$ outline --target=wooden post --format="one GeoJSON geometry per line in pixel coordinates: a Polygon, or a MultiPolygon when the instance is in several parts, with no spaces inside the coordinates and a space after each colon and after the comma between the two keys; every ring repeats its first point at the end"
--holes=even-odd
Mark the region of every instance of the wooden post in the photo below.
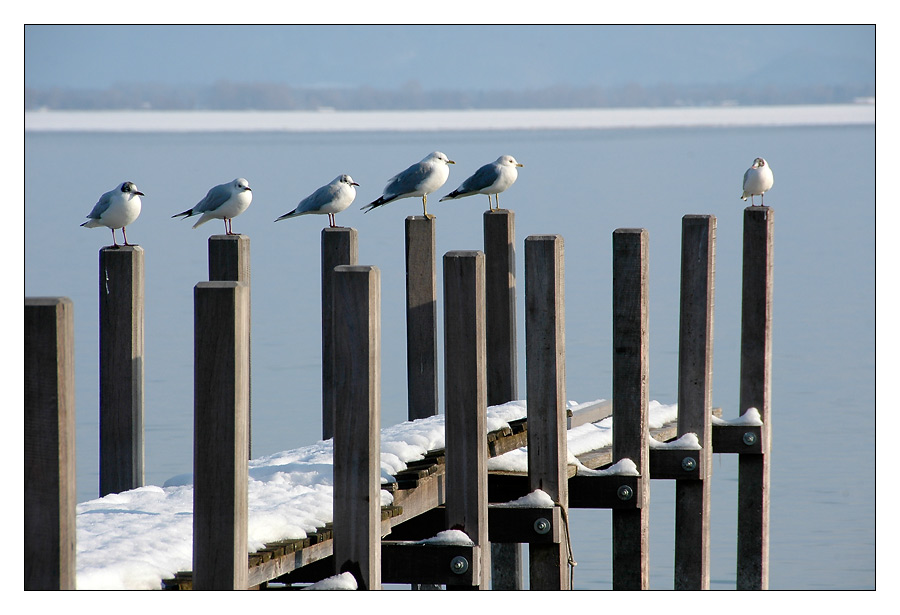
{"type": "Polygon", "coordinates": [[[491,542],[491,589],[501,591],[515,591],[523,589],[523,562],[522,545],[518,543],[509,543],[491,542]]]}
{"type": "Polygon", "coordinates": [[[380,272],[375,266],[339,266],[334,269],[334,321],[342,324],[334,329],[335,426],[334,447],[334,558],[337,572],[352,572],[360,589],[381,590],[380,410],[381,294],[380,272]]]}
{"type": "MultiPolygon", "coordinates": [[[[250,250],[250,240],[249,236],[239,234],[235,235],[213,235],[208,238],[208,259],[209,281],[232,281],[244,283],[248,286],[248,294],[251,281],[250,250]]],[[[248,423],[246,432],[248,439],[247,454],[250,459],[252,455],[252,362],[251,347],[249,344],[247,349],[248,363],[248,404],[247,419],[248,423]]],[[[251,321],[248,303],[248,323],[251,321]]]]}
{"type": "MultiPolygon", "coordinates": [[[[483,215],[484,227],[486,324],[487,354],[487,406],[497,405],[518,399],[517,386],[517,361],[515,217],[514,212],[503,209],[485,211],[483,215]]],[[[523,590],[522,544],[517,543],[502,543],[493,542],[491,546],[492,554],[492,590],[523,590]]]]}
{"type": "MultiPolygon", "coordinates": [[[[527,440],[529,484],[530,492],[540,488],[565,510],[568,504],[566,389],[565,354],[564,241],[560,235],[529,236],[525,242],[526,358],[528,423],[527,440]]],[[[563,536],[559,543],[529,545],[530,585],[532,590],[554,590],[569,589],[567,537],[563,536]]]]}
{"type": "Polygon", "coordinates": [[[74,351],[73,305],[70,299],[63,297],[25,299],[24,336],[25,347],[24,366],[24,496],[25,590],[76,589],[76,489],[74,351]]]}
{"type": "Polygon", "coordinates": [[[678,436],[696,433],[702,448],[698,453],[696,479],[676,480],[674,588],[681,590],[709,590],[710,574],[710,518],[710,491],[712,439],[711,419],[712,409],[713,319],[715,279],[715,252],[716,218],[710,215],[685,215],[682,226],[682,252],[678,390],[678,436]]]}
{"type": "Polygon", "coordinates": [[[211,235],[208,241],[208,259],[209,281],[233,281],[245,283],[249,286],[251,282],[250,249],[250,237],[245,235],[211,235]]]}
{"type": "Polygon", "coordinates": [[[408,419],[413,420],[439,414],[437,358],[437,314],[435,225],[436,219],[423,216],[408,216],[406,220],[405,232],[406,242],[407,338],[408,402],[408,419]]]}
{"type": "Polygon", "coordinates": [[[640,481],[640,492],[632,496],[639,498],[640,507],[635,509],[613,509],[613,588],[625,590],[647,589],[649,585],[648,533],[649,529],[648,396],[648,235],[646,229],[617,229],[613,234],[613,462],[628,458],[633,461],[644,480],[640,481]]]}
{"type": "Polygon", "coordinates": [[[767,207],[747,207],[744,212],[742,310],[740,380],[740,411],[742,415],[750,408],[757,408],[764,424],[761,431],[761,454],[739,454],[737,589],[768,589],[769,517],[769,495],[771,431],[772,306],[773,272],[773,225],[774,211],[767,207]]]}
{"type": "Polygon", "coordinates": [[[507,210],[484,211],[485,290],[486,298],[487,379],[487,406],[503,404],[517,399],[516,289],[515,219],[514,212],[507,210]]]}
{"type": "Polygon", "coordinates": [[[100,409],[100,457],[99,490],[100,496],[122,492],[142,486],[144,481],[144,446],[144,250],[139,246],[123,246],[100,249],[99,260],[100,409]]]}
{"type": "Polygon", "coordinates": [[[335,329],[332,304],[334,268],[343,265],[356,265],[358,260],[358,232],[355,228],[335,227],[324,227],[321,234],[322,335],[322,439],[327,440],[334,436],[335,394],[333,362],[334,350],[333,338],[335,329]]]}
{"type": "Polygon", "coordinates": [[[207,590],[246,589],[248,578],[248,541],[247,537],[248,471],[250,300],[250,287],[240,281],[199,282],[195,287],[194,340],[194,492],[193,531],[193,588],[207,590]]]}
{"type": "Polygon", "coordinates": [[[445,254],[443,261],[444,289],[445,413],[446,473],[446,502],[447,528],[463,530],[481,550],[481,579],[478,588],[490,589],[490,550],[488,538],[487,487],[486,373],[485,369],[486,351],[484,293],[484,254],[479,251],[452,251],[445,254]]]}

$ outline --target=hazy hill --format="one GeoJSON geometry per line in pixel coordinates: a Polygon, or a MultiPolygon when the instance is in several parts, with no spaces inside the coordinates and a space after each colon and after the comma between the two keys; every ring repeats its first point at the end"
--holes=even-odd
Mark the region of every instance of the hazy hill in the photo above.
{"type": "Polygon", "coordinates": [[[272,83],[241,83],[220,81],[209,86],[179,86],[142,84],[120,85],[103,89],[50,88],[25,88],[25,109],[96,110],[107,109],[208,110],[310,110],[324,108],[343,110],[509,108],[661,107],[674,106],[809,104],[850,103],[860,98],[876,96],[874,85],[797,85],[769,84],[689,86],[677,85],[643,86],[634,84],[617,87],[582,87],[558,86],[523,90],[489,91],[467,90],[426,90],[413,81],[398,89],[378,89],[366,86],[304,88],[272,83]]]}

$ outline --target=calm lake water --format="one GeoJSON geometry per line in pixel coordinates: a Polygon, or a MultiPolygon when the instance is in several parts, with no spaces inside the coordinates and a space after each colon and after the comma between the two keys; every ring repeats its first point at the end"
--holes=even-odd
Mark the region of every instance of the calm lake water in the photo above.
{"type": "MultiPolygon", "coordinates": [[[[743,201],[739,200],[741,176],[756,155],[767,158],[777,179],[765,202],[775,211],[773,424],[770,589],[866,589],[875,587],[874,463],[875,433],[875,126],[676,128],[599,130],[307,133],[25,133],[25,296],[69,296],[75,304],[78,501],[98,498],[98,250],[110,242],[109,230],[78,228],[101,193],[128,179],[146,193],[142,217],[128,228],[129,240],[145,248],[145,483],[158,485],[192,468],[193,286],[207,277],[207,238],[224,230],[219,220],[197,228],[170,216],[195,204],[212,185],[246,176],[255,194],[250,209],[234,221],[234,231],[250,236],[252,248],[253,453],[255,457],[314,443],[320,438],[320,232],[328,219],[309,216],[272,224],[302,198],[343,172],[361,184],[355,205],[338,216],[338,224],[359,229],[359,263],[377,265],[382,271],[383,352],[382,423],[388,426],[406,420],[404,218],[421,212],[421,203],[409,198],[364,215],[358,208],[379,196],[388,178],[437,148],[456,161],[442,196],[480,166],[507,152],[524,164],[517,183],[500,197],[502,206],[516,212],[520,341],[524,339],[523,241],[530,234],[560,233],[566,245],[567,398],[580,402],[611,396],[611,244],[615,228],[647,227],[650,239],[650,397],[667,404],[677,401],[677,355],[681,217],[687,214],[714,214],[718,223],[713,401],[727,419],[738,416],[740,297],[743,201]]],[[[735,588],[737,461],[733,456],[715,456],[712,489],[712,589],[735,588]]],[[[606,511],[572,510],[576,589],[611,589],[611,515],[606,511]]],[[[431,198],[429,212],[437,215],[437,250],[481,249],[485,196],[441,203],[431,198]]],[[[651,488],[651,588],[672,589],[674,484],[655,480],[651,488]]],[[[520,342],[520,397],[524,397],[524,344],[520,342]]]]}

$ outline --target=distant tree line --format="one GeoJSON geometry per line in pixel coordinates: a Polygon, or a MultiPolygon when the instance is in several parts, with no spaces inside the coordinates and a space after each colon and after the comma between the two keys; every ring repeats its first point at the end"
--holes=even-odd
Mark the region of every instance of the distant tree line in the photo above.
{"type": "Polygon", "coordinates": [[[415,81],[393,90],[364,86],[352,88],[310,88],[271,83],[240,83],[221,81],[212,85],[195,87],[146,84],[121,85],[105,89],[25,88],[25,109],[93,110],[151,109],[160,110],[313,110],[324,108],[339,110],[389,110],[446,109],[645,107],[796,104],[826,104],[847,103],[875,95],[875,85],[765,86],[705,85],[689,86],[663,85],[648,87],[635,84],[616,87],[587,86],[583,87],[559,86],[520,90],[469,91],[465,90],[425,90],[415,81]]]}

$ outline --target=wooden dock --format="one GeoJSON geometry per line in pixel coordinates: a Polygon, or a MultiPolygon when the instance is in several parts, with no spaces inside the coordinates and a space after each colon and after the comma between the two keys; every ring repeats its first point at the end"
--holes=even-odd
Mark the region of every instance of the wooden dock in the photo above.
{"type": "MultiPolygon", "coordinates": [[[[406,469],[395,476],[396,481],[381,487],[393,495],[394,504],[382,507],[382,535],[392,537],[382,541],[382,582],[408,582],[400,570],[396,575],[392,570],[390,559],[385,557],[384,548],[399,540],[421,540],[434,535],[443,526],[444,502],[440,495],[444,492],[445,470],[444,448],[427,452],[422,460],[408,463],[406,469]]],[[[333,526],[329,523],[303,539],[289,539],[273,542],[248,557],[248,581],[251,589],[270,589],[283,586],[299,589],[334,574],[333,551],[333,526]]],[[[503,503],[528,494],[527,473],[491,471],[488,480],[488,494],[490,502],[503,503]]],[[[501,429],[488,433],[488,450],[492,458],[527,445],[527,419],[518,419],[501,429]]],[[[686,474],[677,458],[692,454],[689,449],[671,454],[659,449],[650,449],[650,477],[673,478],[686,474]]],[[[525,534],[509,526],[508,508],[490,507],[489,512],[489,536],[491,541],[509,540],[510,535],[521,536],[525,534]]],[[[612,415],[612,403],[607,401],[574,415],[569,413],[568,428],[591,422],[597,422],[612,415]]],[[[577,467],[569,463],[566,470],[570,487],[570,508],[577,508],[577,502],[596,502],[596,494],[581,494],[581,490],[594,489],[593,485],[575,480],[577,467]]],[[[575,456],[589,469],[600,469],[613,463],[611,445],[575,456]]],[[[192,590],[192,572],[180,571],[175,577],[163,580],[163,590],[192,590]]],[[[677,437],[677,421],[650,430],[656,441],[665,442],[677,437]]],[[[433,573],[432,583],[440,583],[438,574],[433,573]]],[[[716,426],[720,430],[727,431],[731,426],[716,426]]],[[[715,408],[714,415],[721,416],[721,409],[715,408]]]]}
{"type": "MultiPolygon", "coordinates": [[[[682,265],[677,420],[652,431],[648,423],[648,232],[641,228],[613,231],[613,401],[567,412],[565,402],[564,242],[560,235],[530,235],[525,241],[525,344],[528,418],[487,434],[486,406],[517,399],[514,217],[509,210],[485,212],[485,251],[451,251],[443,255],[445,446],[412,463],[387,486],[380,483],[381,272],[373,265],[358,265],[355,229],[330,228],[323,230],[323,433],[334,435],[334,522],[302,539],[276,541],[247,556],[247,462],[250,456],[250,311],[249,238],[239,235],[210,237],[210,280],[195,285],[195,427],[193,568],[162,582],[165,589],[236,589],[303,586],[345,571],[352,573],[360,589],[379,589],[384,582],[480,589],[521,589],[521,545],[528,544],[531,589],[572,589],[571,548],[567,520],[570,507],[613,510],[613,589],[648,589],[649,480],[676,480],[675,589],[709,589],[709,479],[713,453],[739,454],[737,589],[768,588],[773,211],[753,206],[744,209],[744,237],[740,415],[756,410],[761,422],[712,423],[711,391],[716,219],[689,214],[682,219],[682,265]],[[611,446],[577,455],[580,463],[591,471],[630,459],[635,473],[582,472],[568,462],[566,430],[610,416],[614,425],[611,446]],[[528,472],[488,472],[487,459],[527,446],[528,472]],[[471,544],[436,545],[419,542],[447,529],[462,530],[471,544]],[[549,496],[553,508],[499,506],[538,490],[549,496]],[[651,447],[651,438],[664,443],[690,434],[700,443],[694,448],[651,447]],[[393,505],[381,508],[380,489],[392,492],[393,505]],[[204,324],[215,313],[215,331],[204,324]]],[[[63,298],[26,299],[26,465],[53,479],[26,483],[26,589],[74,587],[74,482],[59,479],[74,473],[73,430],[71,302],[63,298]]],[[[104,406],[104,421],[120,426],[101,448],[101,484],[104,468],[129,468],[121,490],[141,486],[143,462],[143,250],[135,247],[100,259],[116,258],[117,266],[101,265],[101,357],[111,346],[132,349],[130,378],[113,378],[101,369],[101,392],[124,387],[108,395],[131,402],[104,406]]],[[[409,336],[409,419],[437,415],[435,221],[411,217],[407,222],[407,321],[409,336]]]]}

